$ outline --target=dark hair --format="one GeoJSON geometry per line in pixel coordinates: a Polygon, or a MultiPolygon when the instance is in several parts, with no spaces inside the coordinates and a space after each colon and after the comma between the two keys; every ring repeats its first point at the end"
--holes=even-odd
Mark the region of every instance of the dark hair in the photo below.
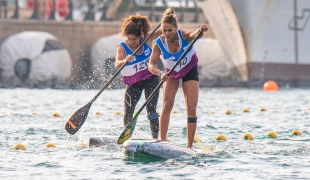
{"type": "Polygon", "coordinates": [[[138,37],[143,36],[143,37],[146,36],[151,29],[150,27],[150,23],[146,16],[143,16],[138,13],[134,14],[136,15],[131,15],[126,18],[123,19],[123,22],[120,31],[121,35],[124,36],[131,34],[132,34],[138,37]]]}
{"type": "Polygon", "coordinates": [[[175,27],[177,27],[176,13],[175,12],[173,8],[167,8],[169,9],[165,9],[167,10],[165,11],[161,20],[161,24],[167,23],[171,24],[175,27]]]}

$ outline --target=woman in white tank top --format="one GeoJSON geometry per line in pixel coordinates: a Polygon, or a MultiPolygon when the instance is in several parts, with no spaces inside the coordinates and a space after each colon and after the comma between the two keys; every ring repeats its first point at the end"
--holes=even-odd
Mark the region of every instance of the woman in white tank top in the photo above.
{"type": "Polygon", "coordinates": [[[165,82],[163,85],[163,107],[160,119],[160,139],[164,141],[166,138],[170,119],[170,115],[175,101],[175,96],[179,86],[179,80],[182,79],[182,85],[186,106],[187,116],[187,135],[188,139],[187,148],[192,149],[192,145],[195,134],[197,122],[196,109],[198,101],[199,88],[198,69],[197,62],[198,64],[198,58],[193,47],[192,47],[171,74],[167,77],[167,73],[183,53],[192,40],[194,40],[201,30],[205,31],[209,30],[206,25],[202,25],[194,32],[178,30],[178,27],[173,8],[168,8],[165,12],[161,21],[162,35],[156,39],[148,68],[150,72],[161,77],[161,80],[165,82]],[[165,72],[158,69],[156,65],[159,58],[160,57],[165,67],[165,72]]]}

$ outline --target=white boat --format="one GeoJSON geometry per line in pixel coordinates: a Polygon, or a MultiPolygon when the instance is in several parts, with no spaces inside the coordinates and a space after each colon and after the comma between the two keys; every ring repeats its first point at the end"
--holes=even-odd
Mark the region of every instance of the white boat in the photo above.
{"type": "Polygon", "coordinates": [[[232,78],[238,81],[265,80],[271,79],[278,80],[310,80],[310,52],[308,48],[310,45],[310,0],[304,0],[295,1],[289,0],[208,0],[206,1],[198,1],[199,5],[209,22],[212,30],[216,37],[219,41],[225,53],[228,57],[226,63],[232,78]]]}

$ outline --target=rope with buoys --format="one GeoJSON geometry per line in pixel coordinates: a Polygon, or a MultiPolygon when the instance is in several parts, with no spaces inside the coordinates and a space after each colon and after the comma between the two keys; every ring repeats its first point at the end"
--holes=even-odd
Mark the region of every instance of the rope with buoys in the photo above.
{"type": "MultiPolygon", "coordinates": [[[[277,136],[279,135],[274,131],[270,131],[264,136],[259,137],[255,138],[256,139],[262,139],[271,138],[286,137],[301,136],[302,134],[303,133],[299,130],[295,130],[290,134],[277,136]]],[[[243,139],[246,140],[254,140],[254,137],[253,135],[249,133],[245,133],[243,136],[243,139]]]]}
{"type": "MultiPolygon", "coordinates": [[[[260,139],[273,138],[273,139],[281,137],[286,137],[301,136],[302,134],[303,133],[299,130],[293,130],[291,134],[284,135],[280,135],[280,136],[274,131],[270,131],[264,136],[254,138],[254,136],[250,133],[245,133],[242,138],[245,140],[251,140],[251,141],[255,139],[260,139]]],[[[197,136],[195,136],[193,142],[198,144],[202,150],[206,149],[210,150],[211,148],[204,145],[201,139],[197,136]]],[[[226,135],[220,134],[216,136],[215,140],[218,142],[222,141],[226,141],[227,139],[226,135]]]]}

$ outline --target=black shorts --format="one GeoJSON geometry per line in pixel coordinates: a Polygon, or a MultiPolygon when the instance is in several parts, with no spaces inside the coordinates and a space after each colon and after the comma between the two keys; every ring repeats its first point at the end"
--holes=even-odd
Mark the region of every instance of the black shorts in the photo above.
{"type": "Polygon", "coordinates": [[[195,80],[199,82],[198,71],[198,65],[194,66],[182,79],[182,83],[183,83],[190,80],[195,80]]]}

